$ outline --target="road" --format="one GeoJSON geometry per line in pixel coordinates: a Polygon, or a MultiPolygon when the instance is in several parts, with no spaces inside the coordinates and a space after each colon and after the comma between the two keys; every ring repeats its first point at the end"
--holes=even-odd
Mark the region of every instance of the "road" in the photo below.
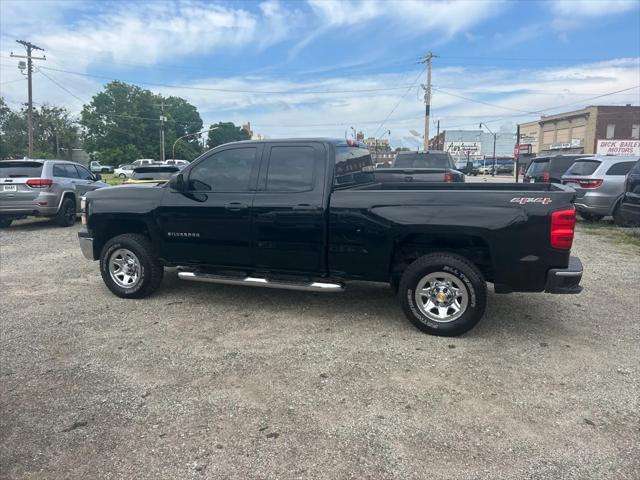
{"type": "Polygon", "coordinates": [[[168,272],[159,293],[145,300],[122,300],[110,294],[102,283],[96,263],[85,261],[78,248],[75,227],[62,229],[45,222],[28,220],[0,232],[0,372],[1,376],[0,477],[10,479],[121,479],[346,479],[640,479],[640,307],[640,248],[584,229],[579,230],[574,249],[586,266],[582,295],[515,294],[490,297],[486,316],[476,329],[460,338],[438,338],[422,334],[407,322],[387,286],[354,284],[343,294],[321,294],[187,283],[168,272]]]}

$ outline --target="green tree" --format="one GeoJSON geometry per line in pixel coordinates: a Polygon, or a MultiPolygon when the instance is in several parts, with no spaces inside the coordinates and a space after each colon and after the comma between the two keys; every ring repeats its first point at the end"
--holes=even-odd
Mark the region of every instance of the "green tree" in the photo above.
{"type": "MultiPolygon", "coordinates": [[[[165,157],[170,158],[173,144],[176,139],[183,135],[200,131],[203,124],[196,107],[179,97],[164,97],[142,88],[117,81],[106,84],[103,91],[95,95],[89,104],[84,106],[81,115],[81,123],[85,129],[84,142],[85,150],[94,154],[101,161],[113,165],[130,161],[140,157],[160,159],[160,114],[167,118],[164,123],[165,137],[165,157]]],[[[196,139],[189,138],[177,143],[181,146],[176,146],[176,152],[181,154],[184,159],[191,160],[201,153],[201,148],[196,139]]]]}
{"type": "MultiPolygon", "coordinates": [[[[45,104],[33,110],[33,118],[34,158],[69,158],[71,149],[78,146],[78,127],[74,120],[65,108],[45,104]]],[[[26,106],[17,112],[12,110],[5,104],[4,99],[0,98],[0,158],[18,158],[26,156],[28,152],[27,111],[26,106]]]]}
{"type": "Polygon", "coordinates": [[[219,127],[215,130],[209,131],[207,145],[210,149],[215,147],[226,143],[250,139],[250,135],[245,129],[238,127],[232,122],[218,122],[220,123],[210,125],[210,128],[219,127]]]}

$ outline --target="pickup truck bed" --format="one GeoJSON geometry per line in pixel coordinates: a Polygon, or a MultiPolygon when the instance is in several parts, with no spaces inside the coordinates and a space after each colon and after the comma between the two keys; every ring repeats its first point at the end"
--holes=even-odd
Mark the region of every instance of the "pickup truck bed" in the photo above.
{"type": "Polygon", "coordinates": [[[437,335],[455,335],[471,329],[481,318],[486,300],[486,282],[493,283],[496,292],[524,291],[578,294],[582,267],[570,254],[575,214],[572,204],[574,190],[556,184],[493,184],[377,182],[372,172],[370,155],[366,149],[340,141],[312,139],[233,143],[216,148],[190,164],[163,187],[118,187],[90,193],[84,201],[86,230],[79,233],[84,256],[100,260],[103,279],[112,292],[123,297],[139,298],[151,294],[159,284],[163,266],[179,266],[181,279],[321,291],[341,291],[348,280],[389,282],[397,292],[405,314],[418,328],[437,335]]]}

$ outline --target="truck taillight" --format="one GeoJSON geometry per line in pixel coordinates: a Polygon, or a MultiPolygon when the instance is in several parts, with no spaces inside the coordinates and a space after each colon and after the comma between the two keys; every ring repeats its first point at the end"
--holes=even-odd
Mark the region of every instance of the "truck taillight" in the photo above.
{"type": "Polygon", "coordinates": [[[575,208],[552,212],[551,217],[550,239],[551,247],[563,250],[570,250],[573,242],[576,218],[575,208]]]}
{"type": "Polygon", "coordinates": [[[31,187],[32,188],[47,188],[52,185],[53,181],[52,179],[32,178],[34,179],[28,179],[26,182],[27,186],[31,187]]]}
{"type": "Polygon", "coordinates": [[[603,181],[602,179],[589,179],[587,180],[578,180],[578,184],[579,184],[581,188],[588,189],[598,188],[598,187],[602,185],[603,181]]]}
{"type": "Polygon", "coordinates": [[[450,172],[446,172],[444,175],[444,182],[454,182],[454,177],[452,173],[450,172]]]}
{"type": "Polygon", "coordinates": [[[86,197],[82,196],[80,199],[81,220],[81,224],[85,226],[87,225],[87,217],[86,206],[87,204],[86,197]]]}
{"type": "Polygon", "coordinates": [[[550,176],[549,172],[544,172],[543,175],[543,182],[545,183],[549,183],[550,181],[550,176]]]}

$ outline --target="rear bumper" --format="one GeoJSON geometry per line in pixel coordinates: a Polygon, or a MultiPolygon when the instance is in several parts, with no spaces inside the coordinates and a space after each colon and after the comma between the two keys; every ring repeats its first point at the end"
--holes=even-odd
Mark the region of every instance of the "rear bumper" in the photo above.
{"type": "Polygon", "coordinates": [[[93,239],[88,232],[84,231],[80,231],[78,234],[80,248],[85,258],[89,260],[98,260],[95,258],[93,244],[93,239]]]}
{"type": "Polygon", "coordinates": [[[550,269],[548,272],[545,287],[545,292],[557,294],[576,294],[581,292],[583,288],[579,285],[583,274],[583,267],[579,258],[571,255],[568,267],[559,269],[550,269]]]}

